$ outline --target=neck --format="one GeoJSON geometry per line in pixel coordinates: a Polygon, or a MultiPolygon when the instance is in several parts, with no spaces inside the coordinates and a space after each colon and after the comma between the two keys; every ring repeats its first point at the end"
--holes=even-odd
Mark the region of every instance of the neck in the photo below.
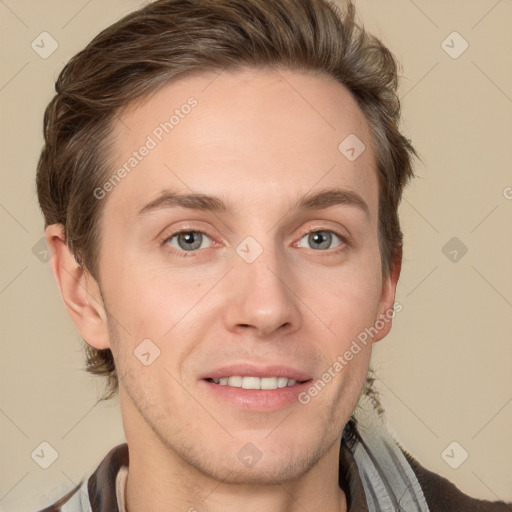
{"type": "Polygon", "coordinates": [[[163,446],[141,443],[133,443],[128,440],[130,461],[125,493],[126,512],[137,512],[143,510],[154,512],[167,512],[171,510],[180,510],[190,512],[237,512],[241,510],[252,512],[264,510],[275,512],[318,512],[327,510],[332,511],[346,512],[347,507],[345,495],[338,483],[338,462],[339,445],[334,445],[310,471],[295,480],[264,485],[231,483],[227,479],[223,482],[216,479],[178,458],[176,454],[163,446]]]}

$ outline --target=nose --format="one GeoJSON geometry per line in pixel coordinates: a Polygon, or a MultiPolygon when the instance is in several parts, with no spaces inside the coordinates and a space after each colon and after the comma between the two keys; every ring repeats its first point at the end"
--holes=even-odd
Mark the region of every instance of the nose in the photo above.
{"type": "Polygon", "coordinates": [[[260,338],[269,337],[275,333],[288,334],[301,327],[300,299],[294,291],[294,282],[293,273],[284,255],[265,247],[263,251],[254,262],[249,263],[237,254],[234,255],[234,269],[229,273],[230,279],[226,285],[228,289],[226,306],[224,310],[225,322],[228,329],[240,333],[250,330],[260,338]]]}

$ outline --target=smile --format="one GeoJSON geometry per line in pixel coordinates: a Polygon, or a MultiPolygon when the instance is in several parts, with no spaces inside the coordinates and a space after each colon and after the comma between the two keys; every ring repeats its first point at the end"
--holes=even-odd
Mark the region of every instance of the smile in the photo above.
{"type": "Polygon", "coordinates": [[[221,385],[250,390],[274,390],[280,388],[295,386],[298,382],[294,379],[285,377],[261,377],[263,378],[252,376],[232,376],[228,377],[224,377],[217,379],[210,378],[205,380],[221,385]]]}

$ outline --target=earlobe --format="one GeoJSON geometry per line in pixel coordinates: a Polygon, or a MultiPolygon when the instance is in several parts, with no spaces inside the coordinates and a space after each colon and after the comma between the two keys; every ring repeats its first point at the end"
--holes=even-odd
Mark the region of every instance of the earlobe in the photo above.
{"type": "Polygon", "coordinates": [[[73,321],[83,339],[90,345],[98,349],[110,348],[110,342],[105,309],[98,284],[94,278],[86,270],[81,268],[70,251],[65,241],[64,225],[60,224],[53,224],[46,227],[46,240],[51,253],[50,265],[62,298],[73,321]]]}

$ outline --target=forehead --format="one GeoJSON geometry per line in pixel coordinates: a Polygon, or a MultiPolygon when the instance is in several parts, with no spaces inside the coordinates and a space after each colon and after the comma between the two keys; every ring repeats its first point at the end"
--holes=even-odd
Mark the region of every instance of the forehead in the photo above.
{"type": "Polygon", "coordinates": [[[112,171],[123,176],[109,190],[105,210],[115,208],[131,221],[143,206],[167,189],[229,197],[229,203],[247,210],[252,205],[259,209],[275,202],[293,205],[302,194],[316,188],[340,187],[361,193],[372,210],[376,208],[377,190],[374,156],[368,123],[353,97],[345,87],[329,78],[296,71],[247,68],[229,72],[197,74],[173,81],[144,101],[135,103],[122,111],[113,119],[112,171]]]}

